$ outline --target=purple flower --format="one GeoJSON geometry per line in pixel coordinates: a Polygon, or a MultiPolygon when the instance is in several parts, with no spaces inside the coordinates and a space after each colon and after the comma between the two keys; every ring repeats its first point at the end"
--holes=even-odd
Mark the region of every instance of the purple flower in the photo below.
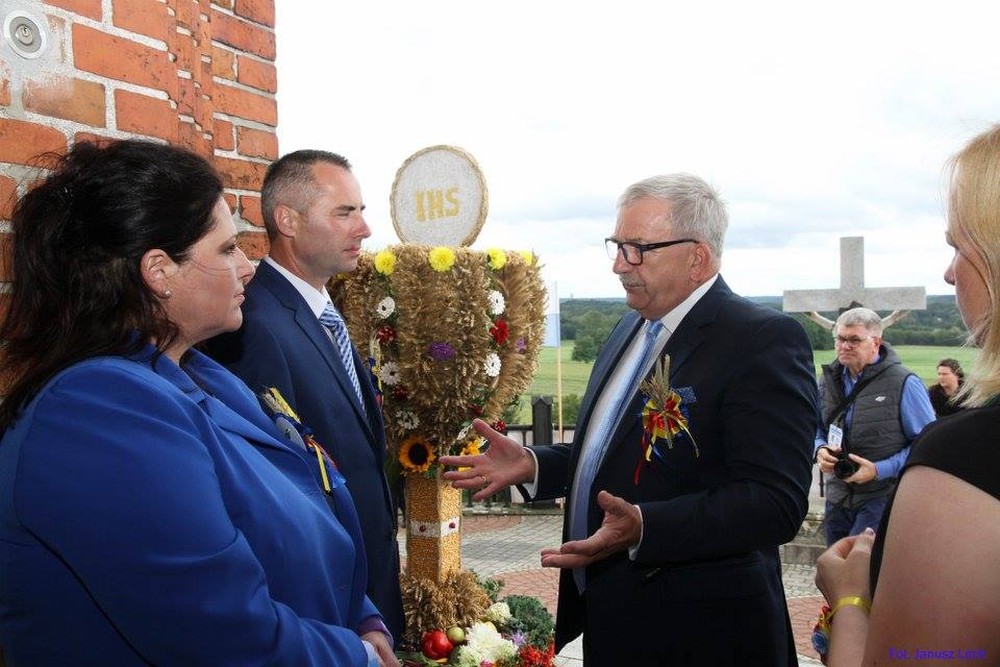
{"type": "Polygon", "coordinates": [[[431,357],[437,361],[447,361],[453,359],[456,355],[456,349],[447,342],[433,342],[428,347],[428,351],[431,357]]]}
{"type": "Polygon", "coordinates": [[[521,631],[516,631],[518,632],[513,633],[509,638],[514,644],[516,648],[520,649],[526,642],[527,638],[526,634],[521,631]]]}
{"type": "Polygon", "coordinates": [[[521,353],[525,352],[527,346],[525,341],[523,337],[519,337],[515,343],[515,348],[517,352],[521,353]]]}

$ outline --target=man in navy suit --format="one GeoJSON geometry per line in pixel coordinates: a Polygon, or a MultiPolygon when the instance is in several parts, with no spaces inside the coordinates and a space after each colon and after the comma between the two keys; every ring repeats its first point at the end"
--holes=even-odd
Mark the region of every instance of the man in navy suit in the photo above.
{"type": "Polygon", "coordinates": [[[445,473],[456,487],[475,489],[482,498],[510,484],[521,484],[530,498],[567,497],[563,546],[542,551],[542,566],[561,568],[556,636],[559,648],[582,633],[587,667],[630,665],[795,665],[797,661],[782,584],[778,545],[793,539],[807,511],[817,394],[811,347],[802,326],[788,316],[733,294],[719,274],[727,214],[715,191],[698,177],[677,174],[650,178],[630,186],[619,200],[616,228],[606,243],[632,311],[617,324],[596,360],[582,404],[573,444],[525,448],[476,421],[476,429],[491,442],[486,453],[475,457],[442,457],[442,464],[472,467],[445,473]],[[643,417],[646,395],[639,388],[651,374],[661,400],[643,417]],[[653,365],[669,355],[669,374],[657,384],[653,365]],[[667,431],[655,429],[658,416],[667,431]],[[671,404],[661,402],[673,390],[671,404]]]}
{"type": "MultiPolygon", "coordinates": [[[[364,539],[369,575],[368,593],[396,640],[403,635],[404,623],[399,580],[399,558],[396,534],[396,510],[385,474],[386,442],[380,408],[365,364],[345,336],[342,354],[335,331],[319,321],[338,318],[325,286],[332,275],[355,270],[363,240],[372,234],[362,214],[364,207],[359,185],[346,158],[325,151],[301,150],[284,156],[269,167],[262,187],[262,210],[270,245],[269,255],[261,261],[254,279],[246,288],[242,327],[237,332],[210,340],[207,350],[258,393],[269,387],[277,387],[343,473],[358,511],[364,539]]],[[[330,567],[340,566],[331,559],[330,567]]]]}

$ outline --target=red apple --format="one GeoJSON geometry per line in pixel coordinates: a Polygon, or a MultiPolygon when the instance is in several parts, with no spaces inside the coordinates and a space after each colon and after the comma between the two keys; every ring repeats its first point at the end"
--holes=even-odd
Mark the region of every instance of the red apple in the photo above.
{"type": "Polygon", "coordinates": [[[446,658],[450,655],[454,648],[446,633],[440,630],[432,630],[424,633],[421,644],[422,652],[428,658],[435,660],[446,658]]]}

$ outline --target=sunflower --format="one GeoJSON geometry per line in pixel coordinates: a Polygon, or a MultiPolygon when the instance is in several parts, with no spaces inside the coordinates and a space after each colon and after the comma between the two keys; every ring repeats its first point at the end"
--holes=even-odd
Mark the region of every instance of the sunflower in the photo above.
{"type": "Polygon", "coordinates": [[[415,435],[404,440],[400,446],[398,459],[406,473],[420,473],[425,472],[429,469],[435,458],[433,445],[425,436],[415,435]]]}

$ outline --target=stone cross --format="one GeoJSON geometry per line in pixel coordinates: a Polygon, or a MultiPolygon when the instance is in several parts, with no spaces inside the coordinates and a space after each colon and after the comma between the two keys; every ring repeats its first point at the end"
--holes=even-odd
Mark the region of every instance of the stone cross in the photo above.
{"type": "Polygon", "coordinates": [[[783,311],[788,312],[801,312],[821,326],[832,331],[835,322],[818,314],[822,312],[841,312],[850,308],[861,306],[874,310],[893,310],[891,314],[883,319],[883,325],[887,327],[902,318],[912,309],[926,309],[926,289],[922,287],[907,287],[865,288],[864,283],[864,237],[841,237],[840,244],[841,283],[839,289],[801,290],[785,290],[783,297],[783,311]]]}

